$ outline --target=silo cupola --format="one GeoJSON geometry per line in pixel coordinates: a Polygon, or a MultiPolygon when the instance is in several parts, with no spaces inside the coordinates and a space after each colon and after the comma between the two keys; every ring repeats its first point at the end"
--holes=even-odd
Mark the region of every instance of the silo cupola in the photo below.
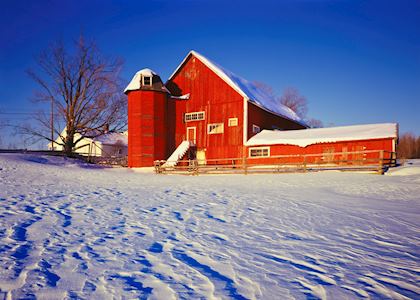
{"type": "Polygon", "coordinates": [[[163,92],[168,92],[161,79],[159,75],[155,72],[148,68],[146,68],[141,70],[136,73],[131,81],[124,91],[126,94],[128,91],[141,90],[149,90],[163,92]]]}

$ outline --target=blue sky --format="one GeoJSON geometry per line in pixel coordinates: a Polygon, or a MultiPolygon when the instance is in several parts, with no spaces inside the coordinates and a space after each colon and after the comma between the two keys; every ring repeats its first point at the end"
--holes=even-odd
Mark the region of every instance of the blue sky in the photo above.
{"type": "MultiPolygon", "coordinates": [[[[322,120],[326,126],[387,122],[399,122],[401,132],[410,131],[420,136],[420,1],[319,1],[315,0],[299,1],[143,1],[132,1],[1,1],[0,18],[0,118],[18,122],[23,121],[27,115],[9,113],[31,112],[37,109],[29,100],[37,87],[26,74],[25,70],[35,67],[35,57],[53,41],[61,39],[70,45],[82,31],[87,38],[95,39],[102,53],[123,58],[125,62],[122,77],[127,83],[138,69],[149,67],[159,73],[165,81],[189,51],[193,49],[244,78],[264,82],[272,87],[279,95],[288,85],[296,88],[309,100],[309,116],[322,120]]],[[[3,143],[10,138],[4,136],[9,131],[2,131],[3,143]]]]}

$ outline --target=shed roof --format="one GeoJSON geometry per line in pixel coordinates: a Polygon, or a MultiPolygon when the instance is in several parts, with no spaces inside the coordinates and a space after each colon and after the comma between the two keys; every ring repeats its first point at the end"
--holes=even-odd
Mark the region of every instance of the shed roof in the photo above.
{"type": "Polygon", "coordinates": [[[383,123],[381,124],[376,124],[358,125],[323,128],[308,129],[284,131],[270,130],[264,130],[254,136],[246,142],[246,146],[269,145],[282,144],[295,145],[305,147],[312,144],[345,141],[350,141],[385,138],[397,138],[398,134],[398,127],[396,123],[383,123]]]}
{"type": "Polygon", "coordinates": [[[213,62],[192,49],[181,63],[171,75],[168,80],[171,80],[191,55],[197,58],[242,96],[249,101],[270,112],[299,123],[306,126],[303,120],[291,109],[281,104],[271,95],[270,95],[263,90],[259,88],[254,84],[228,70],[213,62]]]}

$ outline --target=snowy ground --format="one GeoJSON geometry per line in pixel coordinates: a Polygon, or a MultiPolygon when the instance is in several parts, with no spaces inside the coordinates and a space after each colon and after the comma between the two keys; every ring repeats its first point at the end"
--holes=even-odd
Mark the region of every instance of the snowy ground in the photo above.
{"type": "Polygon", "coordinates": [[[39,156],[2,154],[0,158],[0,299],[121,299],[153,298],[160,299],[232,298],[237,299],[318,299],[390,298],[395,299],[420,298],[420,164],[394,170],[384,176],[368,174],[329,172],[305,174],[200,176],[196,177],[158,175],[124,169],[100,169],[58,158],[39,156]]]}

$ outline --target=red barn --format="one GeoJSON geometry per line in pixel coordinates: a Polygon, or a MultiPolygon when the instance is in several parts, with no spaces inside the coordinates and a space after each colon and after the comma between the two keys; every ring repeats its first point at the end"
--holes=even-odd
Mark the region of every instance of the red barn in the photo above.
{"type": "MultiPolygon", "coordinates": [[[[313,146],[307,147],[291,145],[273,137],[273,141],[263,144],[252,144],[252,137],[265,136],[267,132],[276,133],[287,132],[292,135],[309,130],[304,122],[290,109],[278,103],[275,99],[253,84],[218,65],[192,50],[176,69],[165,84],[157,74],[148,68],[137,72],[125,90],[128,97],[128,167],[153,166],[155,160],[167,160],[167,166],[175,165],[185,154],[195,157],[202,163],[215,159],[250,157],[261,157],[266,160],[267,151],[262,151],[251,148],[269,149],[268,156],[283,153],[289,154],[324,151],[313,146]]],[[[394,150],[394,144],[390,145],[377,143],[373,148],[394,150]]],[[[348,150],[352,149],[354,140],[346,140],[348,150]]],[[[344,148],[338,145],[335,149],[343,151],[344,148]]],[[[386,137],[395,140],[396,136],[386,137]]],[[[339,139],[327,142],[344,141],[339,139]]]]}

